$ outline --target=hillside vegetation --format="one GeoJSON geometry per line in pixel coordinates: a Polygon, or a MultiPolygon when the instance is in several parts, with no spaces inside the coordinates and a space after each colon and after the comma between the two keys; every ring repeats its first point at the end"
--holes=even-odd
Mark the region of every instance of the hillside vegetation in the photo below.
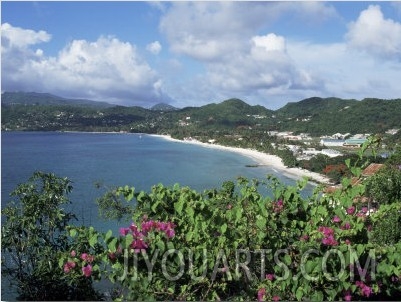
{"type": "Polygon", "coordinates": [[[49,130],[66,131],[70,130],[83,131],[118,131],[156,133],[184,132],[221,131],[231,131],[241,127],[264,130],[292,131],[296,133],[309,133],[315,136],[338,132],[347,133],[384,133],[387,129],[401,127],[401,99],[388,100],[376,99],[365,99],[361,101],[335,98],[322,98],[314,97],[293,103],[289,103],[280,109],[273,111],[259,105],[252,106],[239,99],[229,99],[218,104],[214,103],[199,107],[188,107],[179,109],[161,104],[150,109],[139,107],[114,106],[105,103],[83,100],[73,100],[65,99],[48,94],[28,93],[12,93],[8,92],[2,94],[2,130],[49,130]]]}

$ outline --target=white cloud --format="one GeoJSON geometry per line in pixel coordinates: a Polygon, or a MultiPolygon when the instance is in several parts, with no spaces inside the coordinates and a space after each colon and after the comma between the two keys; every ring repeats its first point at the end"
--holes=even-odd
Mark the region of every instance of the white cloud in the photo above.
{"type": "Polygon", "coordinates": [[[185,82],[187,89],[174,88],[181,93],[177,97],[181,99],[191,99],[199,101],[200,97],[206,103],[219,98],[238,97],[249,97],[249,102],[256,102],[263,103],[270,93],[277,93],[284,94],[290,90],[299,90],[310,91],[324,85],[323,81],[313,72],[306,68],[300,68],[287,52],[285,37],[272,33],[265,35],[256,34],[264,31],[278,19],[290,16],[299,20],[311,20],[312,15],[314,25],[336,16],[336,11],[331,5],[324,3],[295,4],[291,2],[232,2],[195,2],[174,2],[166,8],[159,25],[161,31],[166,37],[170,45],[170,50],[177,54],[187,56],[203,64],[201,71],[207,71],[198,75],[197,80],[185,82]]]}
{"type": "MultiPolygon", "coordinates": [[[[390,99],[399,97],[401,94],[401,89],[399,82],[401,63],[392,61],[385,62],[376,60],[369,54],[350,49],[346,43],[324,44],[317,44],[295,41],[287,41],[288,52],[296,63],[300,69],[314,70],[315,78],[322,79],[322,85],[314,91],[314,95],[325,97],[333,96],[345,98],[352,98],[361,99],[367,97],[387,98],[390,99]]],[[[299,91],[302,96],[304,92],[299,91]]]]}
{"type": "Polygon", "coordinates": [[[146,49],[153,54],[155,54],[155,55],[159,54],[162,49],[162,47],[159,41],[155,41],[151,43],[146,46],[146,49]]]}
{"type": "MultiPolygon", "coordinates": [[[[168,97],[163,93],[162,84],[158,75],[138,54],[135,46],[112,37],[101,37],[93,42],[82,40],[74,40],[58,53],[58,57],[46,57],[41,50],[32,51],[25,45],[45,41],[47,36],[40,32],[32,32],[37,38],[24,43],[6,44],[2,46],[2,90],[19,90],[51,92],[62,96],[88,98],[130,104],[128,103],[147,106],[147,102],[167,101],[168,97]]],[[[13,28],[9,25],[9,31],[14,32],[13,28]]],[[[30,32],[28,29],[22,32],[30,32]]],[[[23,41],[19,37],[17,41],[23,41]]]]}
{"type": "Polygon", "coordinates": [[[22,48],[26,48],[27,46],[50,41],[51,35],[44,31],[39,31],[37,32],[32,30],[19,28],[20,27],[12,27],[9,23],[5,23],[1,25],[1,29],[2,47],[12,48],[13,47],[22,48]]]}
{"type": "Polygon", "coordinates": [[[282,17],[289,15],[293,18],[300,18],[304,20],[314,19],[314,23],[321,22],[336,15],[334,8],[326,3],[313,3],[273,2],[269,1],[257,2],[237,2],[233,1],[209,2],[192,1],[194,2],[173,2],[162,17],[160,23],[160,31],[166,35],[172,51],[179,54],[183,54],[201,61],[215,61],[228,56],[237,51],[242,52],[247,50],[246,43],[255,33],[282,17]]]}
{"type": "Polygon", "coordinates": [[[358,19],[356,21],[349,24],[349,30],[346,37],[350,46],[363,51],[385,58],[401,58],[401,24],[390,19],[385,19],[379,5],[370,5],[367,9],[361,12],[358,19]]]}

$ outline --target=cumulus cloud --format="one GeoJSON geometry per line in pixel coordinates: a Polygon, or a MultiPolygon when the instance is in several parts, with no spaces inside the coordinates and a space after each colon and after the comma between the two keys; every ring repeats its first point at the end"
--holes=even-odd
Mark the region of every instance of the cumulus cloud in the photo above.
{"type": "Polygon", "coordinates": [[[151,43],[146,46],[146,49],[153,54],[155,54],[155,55],[159,54],[162,49],[162,47],[159,41],[155,41],[151,43]]]}
{"type": "MultiPolygon", "coordinates": [[[[188,91],[197,96],[203,95],[208,96],[205,102],[210,102],[210,99],[223,98],[235,96],[240,97],[248,97],[260,101],[271,92],[284,94],[287,90],[306,90],[315,89],[320,85],[324,85],[323,81],[307,68],[299,68],[295,62],[288,53],[285,38],[274,33],[264,35],[256,34],[265,31],[269,26],[279,19],[291,15],[291,17],[308,21],[313,15],[315,24],[336,16],[336,12],[333,7],[325,3],[295,4],[290,2],[252,2],[252,6],[246,2],[199,2],[174,2],[166,8],[159,25],[161,31],[166,37],[170,46],[170,50],[177,54],[187,56],[202,64],[205,74],[200,74],[195,83],[188,83],[188,91]]],[[[181,98],[192,98],[186,95],[181,98]]]]}
{"type": "Polygon", "coordinates": [[[38,31],[38,32],[31,30],[12,26],[8,23],[1,24],[1,31],[2,47],[11,48],[15,47],[16,48],[26,48],[27,46],[50,41],[51,35],[44,31],[38,31]]]}
{"type": "Polygon", "coordinates": [[[384,58],[401,58],[401,24],[390,19],[385,19],[379,5],[370,5],[367,9],[361,12],[357,20],[349,24],[349,30],[346,36],[346,38],[350,46],[374,55],[377,55],[384,58]]]}
{"type": "MultiPolygon", "coordinates": [[[[85,97],[100,100],[130,104],[145,105],[149,102],[167,101],[169,97],[162,91],[162,83],[157,73],[139,56],[135,46],[112,37],[101,37],[97,40],[92,42],[84,40],[74,40],[59,52],[58,57],[46,57],[41,50],[34,51],[25,46],[47,41],[48,35],[42,32],[32,32],[36,38],[31,38],[23,43],[23,38],[19,37],[9,38],[9,40],[16,39],[19,43],[11,42],[2,46],[2,90],[17,90],[44,91],[71,97],[85,97]]],[[[15,32],[12,26],[7,25],[9,32],[15,32]]],[[[32,33],[28,30],[22,30],[23,33],[32,33]]]]}
{"type": "Polygon", "coordinates": [[[209,2],[190,1],[188,2],[173,2],[165,12],[160,22],[160,31],[166,35],[172,51],[179,54],[183,54],[201,61],[216,61],[237,51],[246,51],[245,42],[261,29],[287,14],[297,18],[310,20],[313,14],[315,20],[325,20],[335,15],[335,11],[333,7],[324,3],[300,3],[295,4],[290,2],[237,2],[233,1],[209,2]]]}

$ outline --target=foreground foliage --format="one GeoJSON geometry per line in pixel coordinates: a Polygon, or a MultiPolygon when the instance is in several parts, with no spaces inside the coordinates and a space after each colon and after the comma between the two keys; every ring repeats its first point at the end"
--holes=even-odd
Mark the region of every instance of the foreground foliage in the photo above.
{"type": "MultiPolygon", "coordinates": [[[[296,186],[285,186],[272,176],[262,182],[240,178],[236,182],[226,181],[221,188],[197,192],[187,187],[155,185],[150,192],[137,192],[134,187],[120,187],[109,192],[98,201],[103,216],[124,221],[124,217],[131,217],[132,223],[123,223],[118,234],[97,232],[93,227],[67,226],[63,219],[57,231],[65,246],[49,246],[48,251],[36,250],[27,254],[35,261],[48,257],[53,263],[50,270],[53,280],[62,282],[71,289],[77,285],[87,285],[85,294],[92,292],[91,281],[102,281],[112,298],[118,300],[317,300],[399,300],[401,296],[401,200],[395,198],[375,205],[367,199],[368,185],[362,181],[355,185],[351,178],[342,178],[342,188],[330,194],[321,194],[323,188],[318,187],[312,197],[303,198],[300,193],[306,184],[306,180],[298,182],[296,186]]],[[[16,233],[9,233],[17,227],[12,222],[16,213],[8,212],[7,228],[3,228],[2,240],[11,248],[12,237],[24,236],[24,227],[16,233]]],[[[60,190],[56,199],[46,190],[43,199],[34,198],[36,191],[20,196],[22,201],[25,195],[33,205],[36,200],[62,200],[66,190],[60,190]]],[[[74,295],[66,295],[64,299],[89,298],[77,290],[74,295]]],[[[361,168],[348,166],[354,177],[361,177],[361,168]]],[[[26,250],[16,250],[24,258],[26,250]]],[[[371,182],[369,188],[375,188],[371,182]]],[[[55,208],[61,204],[54,203],[55,208]]]]}
{"type": "Polygon", "coordinates": [[[2,260],[2,273],[6,275],[19,296],[20,300],[65,300],[100,299],[99,295],[92,289],[91,280],[84,277],[78,277],[75,282],[71,282],[65,278],[65,274],[59,269],[58,264],[60,254],[71,249],[66,227],[75,217],[72,213],[65,211],[62,207],[70,202],[67,196],[73,187],[68,179],[58,177],[53,174],[37,172],[27,182],[18,186],[11,194],[15,198],[2,211],[3,218],[1,238],[2,260]]]}

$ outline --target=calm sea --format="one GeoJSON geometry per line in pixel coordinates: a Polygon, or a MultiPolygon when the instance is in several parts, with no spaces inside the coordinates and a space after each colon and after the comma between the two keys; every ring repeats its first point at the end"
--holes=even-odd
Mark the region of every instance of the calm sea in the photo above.
{"type": "Polygon", "coordinates": [[[225,180],[234,180],[239,176],[250,178],[265,179],[267,174],[272,174],[278,177],[286,184],[294,184],[295,181],[278,173],[269,167],[250,168],[245,165],[256,164],[252,159],[236,153],[166,140],[162,138],[143,134],[89,133],[37,132],[1,132],[1,191],[2,207],[8,203],[9,194],[18,184],[26,181],[36,171],[52,172],[61,177],[67,177],[73,181],[73,190],[70,196],[73,210],[81,221],[85,224],[91,224],[104,229],[111,225],[98,220],[98,212],[95,201],[105,191],[96,188],[95,183],[100,183],[107,187],[130,185],[135,187],[137,191],[141,190],[150,191],[151,186],[160,183],[169,186],[178,183],[182,186],[188,186],[199,191],[220,187],[225,180]]]}
{"type": "MultiPolygon", "coordinates": [[[[10,192],[20,183],[26,182],[34,171],[52,172],[61,177],[67,177],[73,181],[73,190],[70,196],[72,203],[72,209],[83,224],[92,225],[99,230],[106,231],[111,228],[115,235],[121,225],[116,222],[106,222],[98,218],[98,211],[95,200],[105,192],[95,187],[95,183],[99,182],[108,187],[129,185],[135,187],[137,191],[141,190],[150,191],[152,185],[160,183],[169,186],[178,183],[182,186],[188,186],[199,191],[220,187],[225,180],[235,180],[239,176],[250,178],[265,179],[267,174],[274,174],[287,184],[295,184],[294,180],[278,174],[268,167],[249,168],[245,165],[256,164],[253,160],[240,154],[188,144],[166,140],[162,138],[143,134],[87,133],[35,132],[1,132],[1,202],[2,208],[8,203],[10,192]]],[[[311,185],[305,192],[311,192],[311,185]]]]}

